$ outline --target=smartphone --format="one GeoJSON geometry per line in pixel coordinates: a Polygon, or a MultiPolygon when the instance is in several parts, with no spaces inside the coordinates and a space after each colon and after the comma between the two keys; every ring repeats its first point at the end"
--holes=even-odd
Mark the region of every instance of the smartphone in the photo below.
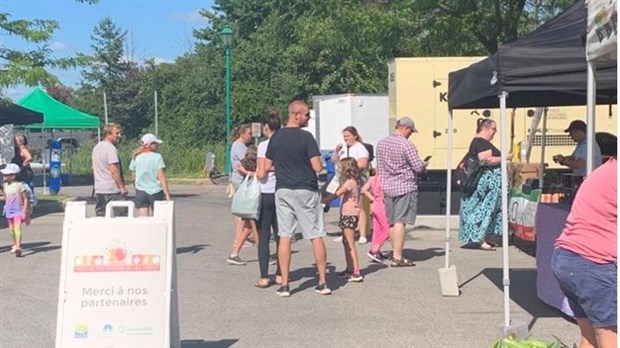
{"type": "Polygon", "coordinates": [[[432,157],[432,155],[430,155],[426,157],[423,161],[424,162],[428,162],[432,157]]]}

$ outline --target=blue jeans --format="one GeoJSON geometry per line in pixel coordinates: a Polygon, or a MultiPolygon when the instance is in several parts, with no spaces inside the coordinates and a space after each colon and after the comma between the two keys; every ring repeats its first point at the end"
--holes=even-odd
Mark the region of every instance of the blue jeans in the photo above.
{"type": "Polygon", "coordinates": [[[552,269],[559,282],[561,290],[567,298],[576,318],[589,318],[594,328],[617,326],[617,265],[613,263],[603,264],[598,264],[586,259],[575,253],[558,247],[553,253],[552,262],[552,269]]]}

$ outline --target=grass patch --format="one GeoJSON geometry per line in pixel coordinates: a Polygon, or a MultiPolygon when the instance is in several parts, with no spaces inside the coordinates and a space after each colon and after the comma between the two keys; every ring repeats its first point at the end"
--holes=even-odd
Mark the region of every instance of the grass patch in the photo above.
{"type": "MultiPolygon", "coordinates": [[[[207,145],[201,147],[187,148],[176,147],[174,144],[165,143],[159,146],[159,151],[162,155],[166,164],[166,172],[169,177],[174,178],[204,178],[204,169],[207,152],[213,152],[216,156],[216,167],[222,173],[224,165],[225,147],[223,144],[207,145]]],[[[66,169],[76,175],[92,175],[92,164],[91,157],[93,145],[85,143],[72,152],[63,155],[63,160],[67,162],[66,169]]],[[[131,154],[138,148],[137,141],[127,141],[118,146],[119,155],[123,166],[124,175],[126,179],[130,178],[130,173],[128,169],[131,158],[131,154]]]]}

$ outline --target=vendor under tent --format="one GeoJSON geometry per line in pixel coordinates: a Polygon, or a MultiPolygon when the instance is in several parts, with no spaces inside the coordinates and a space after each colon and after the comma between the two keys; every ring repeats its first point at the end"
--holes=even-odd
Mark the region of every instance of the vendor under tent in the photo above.
{"type": "Polygon", "coordinates": [[[25,125],[35,123],[42,123],[44,119],[43,113],[32,110],[25,107],[10,103],[12,104],[5,105],[0,104],[0,126],[9,124],[18,125],[25,125]]]}
{"type": "MultiPolygon", "coordinates": [[[[586,10],[584,0],[579,0],[571,7],[520,40],[500,47],[497,53],[467,68],[449,74],[449,108],[448,129],[452,130],[452,110],[459,109],[488,108],[500,108],[502,192],[508,192],[507,161],[508,144],[506,108],[572,105],[585,105],[587,101],[586,95],[588,72],[582,37],[586,30],[586,10]]],[[[602,63],[598,66],[596,92],[591,101],[602,104],[615,104],[617,100],[617,65],[615,61],[602,63]]],[[[505,330],[511,326],[510,313],[510,287],[508,245],[508,197],[502,194],[503,242],[503,276],[504,298],[504,326],[505,330]]],[[[452,140],[453,132],[448,131],[448,157],[446,217],[446,268],[449,264],[449,239],[451,207],[452,175],[452,140]]]]}

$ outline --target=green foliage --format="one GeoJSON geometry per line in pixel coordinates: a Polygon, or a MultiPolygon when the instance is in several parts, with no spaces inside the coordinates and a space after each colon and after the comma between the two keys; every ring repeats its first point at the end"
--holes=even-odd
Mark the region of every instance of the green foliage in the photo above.
{"type": "Polygon", "coordinates": [[[126,57],[124,48],[127,32],[115,24],[111,18],[107,17],[101,20],[95,28],[91,37],[93,41],[92,47],[94,52],[91,58],[92,64],[82,71],[83,79],[81,86],[75,93],[76,98],[71,101],[73,106],[88,113],[99,115],[101,119],[105,119],[105,111],[102,94],[106,93],[109,121],[120,123],[123,127],[123,132],[131,137],[137,136],[148,123],[144,111],[144,104],[140,101],[139,94],[144,69],[131,59],[126,57]]]}
{"type": "MultiPolygon", "coordinates": [[[[81,54],[68,58],[53,58],[51,49],[45,44],[50,40],[55,30],[59,28],[59,22],[52,20],[34,19],[36,20],[12,19],[10,13],[0,12],[0,34],[20,37],[24,41],[31,44],[44,44],[32,50],[20,50],[0,44],[0,99],[3,99],[3,92],[5,88],[21,84],[33,86],[43,83],[58,83],[57,78],[46,69],[52,68],[60,68],[64,69],[87,64],[89,61],[87,57],[81,54]]],[[[76,1],[93,4],[99,0],[78,0],[76,1]]]]}
{"type": "MultiPolygon", "coordinates": [[[[216,154],[216,167],[219,171],[223,171],[225,150],[223,144],[205,145],[198,147],[184,147],[173,144],[169,144],[166,142],[159,147],[159,151],[162,155],[166,164],[166,172],[169,177],[204,177],[205,158],[208,151],[216,154]]],[[[67,153],[63,154],[63,160],[66,164],[64,167],[66,171],[71,171],[73,175],[92,175],[92,164],[91,155],[94,144],[84,143],[72,153],[67,153]]],[[[132,154],[138,147],[139,141],[137,140],[125,141],[118,145],[119,156],[123,164],[125,179],[128,181],[131,175],[128,169],[132,154]]]]}
{"type": "MultiPolygon", "coordinates": [[[[530,338],[520,340],[516,340],[513,336],[507,338],[499,339],[494,342],[491,348],[570,348],[556,337],[556,342],[548,342],[536,339],[530,338]]],[[[573,348],[578,348],[574,343],[573,348]]]]}

